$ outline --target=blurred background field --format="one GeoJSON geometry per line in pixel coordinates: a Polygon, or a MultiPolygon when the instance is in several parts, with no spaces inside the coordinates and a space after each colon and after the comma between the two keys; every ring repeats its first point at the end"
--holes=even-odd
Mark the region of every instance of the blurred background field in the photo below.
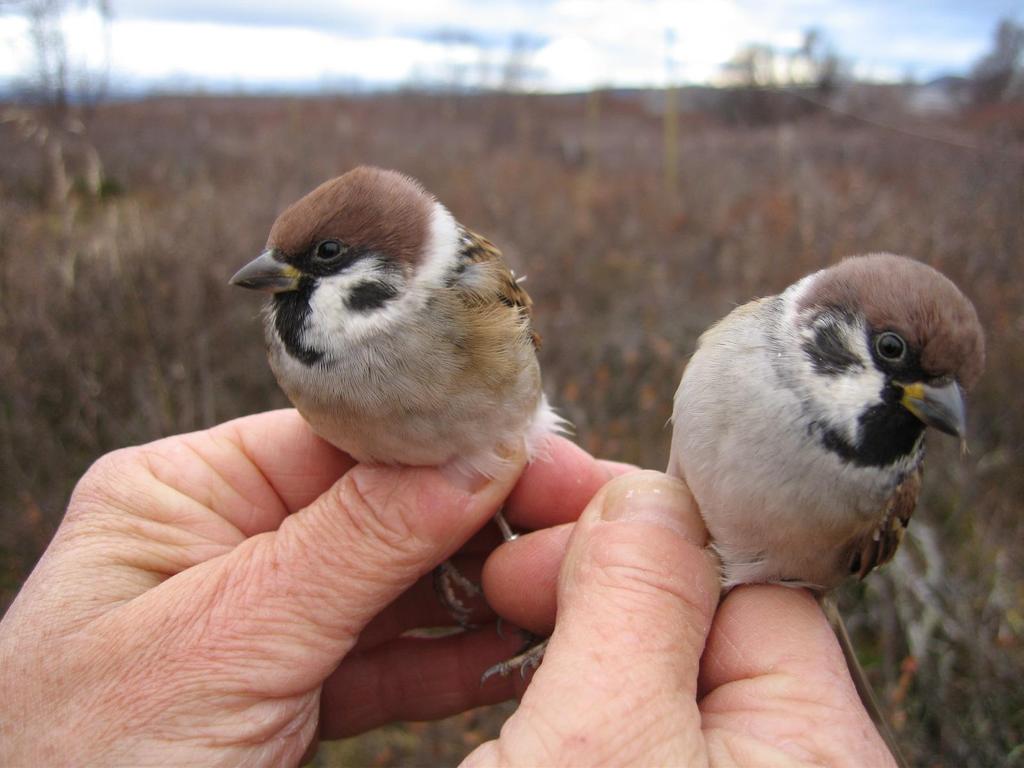
{"type": "MultiPolygon", "coordinates": [[[[1024,27],[1008,19],[963,77],[870,83],[814,34],[788,53],[767,45],[743,45],[723,66],[720,82],[683,87],[670,78],[659,87],[603,87],[552,93],[530,80],[530,45],[512,46],[500,78],[484,83],[455,68],[436,81],[298,94],[120,93],[101,78],[74,80],[74,61],[40,58],[0,105],[0,607],[6,607],[53,533],[75,480],[103,452],[285,404],[265,362],[256,297],[229,290],[227,277],[259,251],[276,213],[319,182],[363,162],[399,169],[420,179],[464,223],[496,242],[527,282],[544,342],[541,354],[548,396],[576,426],[577,441],[595,454],[658,469],[666,463],[671,395],[700,331],[742,301],[779,290],[799,276],[850,254],[884,250],[909,254],[940,268],[974,299],[989,339],[988,371],[970,398],[970,454],[936,434],[930,441],[925,491],[903,549],[891,566],[844,592],[842,603],[859,650],[915,765],[1024,765],[1024,342],[1024,27]]],[[[498,729],[511,704],[431,724],[401,724],[321,750],[320,765],[420,765],[453,763],[498,729]]],[[[44,12],[60,14],[60,4],[39,3],[42,51],[63,33],[44,12]]]]}

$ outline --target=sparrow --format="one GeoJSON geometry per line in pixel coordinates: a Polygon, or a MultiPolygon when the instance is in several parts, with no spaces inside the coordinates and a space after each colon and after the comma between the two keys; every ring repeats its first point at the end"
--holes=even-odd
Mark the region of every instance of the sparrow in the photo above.
{"type": "Polygon", "coordinates": [[[540,339],[531,326],[531,299],[491,242],[458,223],[449,211],[416,181],[400,173],[372,167],[358,167],[319,186],[282,212],[271,228],[265,250],[231,277],[231,285],[268,292],[264,326],[270,364],[281,388],[317,434],[361,462],[417,466],[454,465],[468,472],[494,476],[517,450],[533,459],[562,422],[545,400],[536,352],[540,339]]]}
{"type": "Polygon", "coordinates": [[[849,577],[861,578],[893,557],[909,523],[921,488],[926,429],[930,427],[965,440],[964,392],[976,383],[984,367],[985,339],[973,305],[950,280],[931,267],[905,257],[884,253],[849,258],[800,280],[779,294],[740,306],[703,334],[685,370],[674,399],[672,442],[668,473],[684,480],[693,493],[722,566],[723,590],[743,583],[777,583],[808,588],[815,593],[836,634],[861,699],[898,764],[906,763],[857,658],[833,599],[826,594],[849,577]]]}
{"type": "MultiPolygon", "coordinates": [[[[452,466],[463,472],[494,476],[517,454],[531,460],[543,454],[546,439],[566,424],[546,402],[536,352],[541,339],[531,325],[531,299],[493,244],[464,226],[415,180],[396,171],[361,166],[324,183],[284,210],[272,225],[265,250],[231,277],[230,284],[271,294],[263,318],[270,365],[282,390],[317,434],[362,463],[419,466],[452,466]]],[[[469,613],[453,593],[453,582],[472,595],[480,590],[448,564],[439,570],[438,591],[455,618],[463,625],[469,613]]],[[[514,535],[499,514],[497,520],[506,539],[514,535]]]]}
{"type": "Polygon", "coordinates": [[[931,267],[905,257],[882,253],[851,258],[801,279],[780,294],[741,305],[702,335],[675,394],[669,473],[684,480],[694,494],[722,564],[724,588],[751,582],[777,582],[826,592],[850,576],[861,577],[893,557],[914,510],[921,485],[926,427],[965,439],[964,392],[976,382],[984,366],[984,336],[973,305],[952,282],[931,267]]]}

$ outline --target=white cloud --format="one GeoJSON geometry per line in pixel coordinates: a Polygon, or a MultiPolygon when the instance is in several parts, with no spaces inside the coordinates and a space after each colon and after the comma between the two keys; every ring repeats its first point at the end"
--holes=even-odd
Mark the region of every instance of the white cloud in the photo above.
{"type": "Polygon", "coordinates": [[[114,25],[114,69],[146,80],[175,76],[282,84],[324,77],[341,76],[380,81],[398,81],[408,77],[413,62],[434,59],[437,54],[436,47],[414,40],[389,37],[358,39],[300,28],[242,27],[217,25],[128,21],[114,25]]]}
{"type": "MultiPolygon", "coordinates": [[[[283,86],[349,79],[382,85],[445,78],[458,68],[471,72],[485,59],[500,66],[514,34],[526,34],[540,42],[528,65],[544,74],[536,85],[549,89],[575,89],[598,85],[639,86],[664,84],[669,75],[681,82],[710,82],[741,45],[758,41],[793,50],[807,27],[821,26],[842,54],[860,62],[858,71],[898,78],[911,69],[928,73],[947,67],[964,67],[984,50],[997,13],[964,28],[964,10],[947,0],[945,15],[872,0],[829,2],[822,0],[785,0],[769,4],[743,0],[500,0],[481,2],[473,0],[376,0],[369,2],[238,0],[114,0],[115,16],[108,29],[113,82],[145,83],[180,78],[196,83],[208,82],[283,86]],[[468,31],[480,37],[486,50],[439,42],[432,33],[443,29],[468,31]]],[[[73,5],[64,22],[72,64],[98,69],[104,67],[104,28],[97,13],[73,5]]],[[[33,59],[24,18],[0,14],[0,80],[31,70],[33,59]]]]}
{"type": "Polygon", "coordinates": [[[25,73],[31,65],[32,59],[32,51],[28,35],[28,23],[24,18],[16,16],[0,16],[0,78],[9,79],[25,73]]]}
{"type": "Polygon", "coordinates": [[[598,83],[609,82],[612,75],[599,53],[590,42],[580,37],[570,35],[556,39],[538,51],[531,62],[542,71],[549,82],[553,73],[557,73],[558,79],[567,89],[583,89],[598,83]]]}
{"type": "Polygon", "coordinates": [[[383,36],[416,30],[423,32],[443,28],[453,28],[498,32],[529,28],[537,17],[542,15],[546,2],[523,2],[519,0],[417,0],[294,0],[284,3],[277,0],[182,0],[115,0],[115,11],[120,18],[130,19],[206,22],[231,26],[304,26],[356,36],[383,36]]]}
{"type": "MultiPolygon", "coordinates": [[[[479,54],[469,46],[447,45],[413,38],[388,35],[366,38],[296,26],[275,27],[115,18],[109,26],[110,69],[115,81],[154,82],[173,80],[283,86],[342,78],[377,83],[403,83],[418,73],[443,73],[450,65],[471,65],[479,54]]],[[[70,61],[79,68],[99,70],[105,67],[103,21],[94,10],[77,10],[67,14],[62,22],[70,61]]],[[[0,78],[31,72],[33,58],[26,21],[18,17],[0,17],[0,39],[8,38],[17,42],[0,61],[0,78]]]]}

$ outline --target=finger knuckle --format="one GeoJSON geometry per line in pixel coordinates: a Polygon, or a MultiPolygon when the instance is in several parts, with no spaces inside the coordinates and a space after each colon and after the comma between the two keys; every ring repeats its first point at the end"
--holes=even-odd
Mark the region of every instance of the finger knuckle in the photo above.
{"type": "Polygon", "coordinates": [[[65,525],[75,526],[94,520],[103,511],[120,506],[119,500],[122,489],[128,485],[127,479],[141,460],[139,448],[126,448],[117,450],[102,456],[93,463],[76,485],[72,493],[64,520],[65,525]]]}
{"type": "Polygon", "coordinates": [[[105,497],[116,480],[124,474],[126,465],[135,461],[135,449],[125,448],[108,453],[100,457],[91,465],[75,487],[72,498],[80,498],[105,497]]]}
{"type": "Polygon", "coordinates": [[[614,600],[628,603],[630,610],[664,611],[667,607],[695,617],[709,615],[713,608],[714,596],[708,588],[703,559],[687,558],[683,548],[693,546],[681,541],[652,541],[647,530],[623,530],[626,526],[614,526],[617,530],[600,528],[591,539],[587,558],[594,582],[614,600]]]}
{"type": "Polygon", "coordinates": [[[331,488],[325,501],[335,513],[327,517],[342,529],[344,537],[358,540],[366,545],[380,548],[395,556],[414,550],[418,539],[413,522],[415,514],[413,494],[407,493],[400,476],[391,472],[349,472],[331,488]]]}

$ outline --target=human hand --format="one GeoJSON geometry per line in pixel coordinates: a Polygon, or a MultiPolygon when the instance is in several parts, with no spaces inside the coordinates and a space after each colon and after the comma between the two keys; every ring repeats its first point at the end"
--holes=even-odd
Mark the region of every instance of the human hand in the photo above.
{"type": "Polygon", "coordinates": [[[656,472],[635,473],[612,481],[594,497],[576,524],[530,497],[543,483],[539,470],[532,484],[517,489],[517,507],[508,515],[514,526],[543,529],[501,546],[484,566],[484,585],[488,600],[502,616],[541,634],[553,633],[543,662],[499,738],[480,746],[463,765],[790,765],[871,766],[892,765],[892,759],[858,699],[837,642],[820,608],[806,591],[778,586],[750,586],[733,589],[719,606],[718,564],[705,548],[706,532],[691,495],[683,483],[656,472]],[[523,574],[529,573],[535,588],[523,589],[523,574]]]}
{"type": "MultiPolygon", "coordinates": [[[[515,652],[516,637],[500,638],[492,626],[445,638],[427,640],[401,636],[410,628],[451,624],[433,593],[429,573],[487,523],[511,489],[519,469],[487,483],[440,470],[360,466],[317,437],[294,410],[250,416],[207,430],[116,452],[100,459],[79,483],[55,538],[0,625],[0,764],[295,764],[318,740],[350,735],[395,719],[431,719],[511,697],[517,680],[497,680],[480,687],[481,671],[515,652]]],[[[527,505],[541,502],[571,520],[616,470],[559,439],[551,448],[560,473],[544,473],[538,494],[521,494],[508,510],[526,518],[540,513],[527,505]]],[[[487,534],[471,541],[467,558],[482,550],[487,534]]],[[[519,487],[529,487],[536,464],[524,474],[519,487]]]]}

